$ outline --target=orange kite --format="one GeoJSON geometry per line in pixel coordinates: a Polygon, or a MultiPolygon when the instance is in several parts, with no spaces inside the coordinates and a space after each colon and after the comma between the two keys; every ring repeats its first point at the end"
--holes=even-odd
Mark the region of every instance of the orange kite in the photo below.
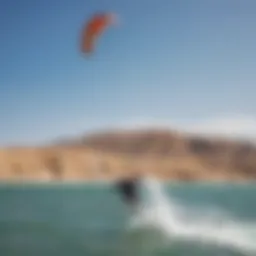
{"type": "Polygon", "coordinates": [[[95,15],[88,21],[83,29],[82,34],[82,39],[81,48],[82,52],[88,53],[92,53],[94,50],[96,41],[101,34],[111,25],[115,22],[115,18],[114,14],[110,13],[101,13],[95,15]]]}

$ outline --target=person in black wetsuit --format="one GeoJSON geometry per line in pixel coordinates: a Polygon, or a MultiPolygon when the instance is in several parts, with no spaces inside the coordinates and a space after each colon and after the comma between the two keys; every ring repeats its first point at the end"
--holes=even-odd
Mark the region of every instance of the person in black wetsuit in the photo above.
{"type": "Polygon", "coordinates": [[[125,178],[117,182],[116,186],[122,197],[125,202],[130,205],[134,206],[138,204],[139,202],[139,187],[138,189],[139,182],[139,178],[137,177],[133,177],[131,178],[125,178]]]}

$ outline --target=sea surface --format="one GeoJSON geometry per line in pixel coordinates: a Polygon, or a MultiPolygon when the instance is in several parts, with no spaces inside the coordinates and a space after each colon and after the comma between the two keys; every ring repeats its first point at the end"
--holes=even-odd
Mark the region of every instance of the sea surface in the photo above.
{"type": "Polygon", "coordinates": [[[0,256],[6,256],[98,256],[126,255],[137,256],[149,255],[196,256],[256,256],[256,184],[243,185],[206,183],[184,184],[161,184],[149,178],[142,187],[143,203],[141,208],[134,212],[123,203],[112,184],[108,183],[98,184],[87,184],[83,183],[71,184],[0,184],[0,256]]]}

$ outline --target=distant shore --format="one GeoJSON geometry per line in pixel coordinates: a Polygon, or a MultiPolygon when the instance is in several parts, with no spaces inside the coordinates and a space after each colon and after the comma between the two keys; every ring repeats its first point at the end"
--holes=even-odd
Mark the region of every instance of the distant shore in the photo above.
{"type": "Polygon", "coordinates": [[[233,182],[237,183],[250,182],[251,178],[244,175],[229,173],[225,171],[221,172],[204,169],[202,166],[192,159],[185,157],[179,160],[175,159],[157,158],[144,157],[138,160],[119,155],[99,153],[88,149],[83,150],[79,149],[55,149],[49,148],[37,149],[23,148],[21,149],[10,149],[1,151],[0,168],[0,182],[19,183],[68,183],[104,183],[111,182],[126,174],[135,170],[142,173],[151,175],[162,181],[169,182],[225,182],[233,182]]]}
{"type": "Polygon", "coordinates": [[[243,183],[256,181],[256,149],[254,146],[244,143],[225,141],[216,141],[194,137],[188,138],[180,134],[164,131],[141,131],[137,132],[128,132],[94,135],[79,142],[40,147],[20,147],[4,148],[0,149],[0,182],[38,182],[42,183],[55,182],[61,183],[62,182],[110,182],[122,176],[133,172],[137,172],[145,174],[150,174],[160,180],[168,182],[226,182],[243,183]]]}

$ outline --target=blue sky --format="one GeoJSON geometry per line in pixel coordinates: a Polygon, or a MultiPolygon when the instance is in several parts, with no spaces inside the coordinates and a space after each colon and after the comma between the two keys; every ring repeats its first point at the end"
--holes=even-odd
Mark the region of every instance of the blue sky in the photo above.
{"type": "Polygon", "coordinates": [[[0,20],[2,35],[0,43],[1,64],[0,89],[0,145],[39,143],[68,135],[77,135],[94,129],[126,125],[134,125],[142,123],[150,125],[160,124],[180,127],[208,129],[222,125],[227,134],[234,132],[234,126],[241,134],[256,130],[256,14],[256,1],[222,0],[209,1],[201,0],[162,0],[158,1],[144,0],[133,1],[115,0],[46,0],[42,1],[28,0],[1,0],[0,5],[0,20]],[[120,24],[109,29],[98,41],[95,53],[89,59],[82,56],[79,50],[79,34],[85,21],[97,11],[113,11],[118,15],[120,24]]]}

